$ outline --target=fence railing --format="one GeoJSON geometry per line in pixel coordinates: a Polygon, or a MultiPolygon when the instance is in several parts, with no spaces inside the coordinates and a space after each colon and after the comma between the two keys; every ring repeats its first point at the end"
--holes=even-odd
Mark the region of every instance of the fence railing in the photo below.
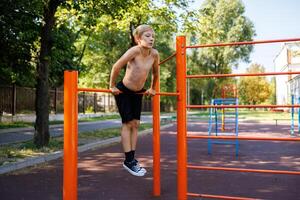
{"type": "MultiPolygon", "coordinates": [[[[24,87],[20,87],[15,85],[0,85],[0,115],[4,113],[10,114],[14,115],[22,113],[31,113],[35,112],[35,104],[36,92],[35,88],[24,87]]],[[[115,112],[117,109],[113,95],[109,93],[82,92],[78,94],[78,109],[79,113],[115,112]]],[[[63,88],[57,88],[49,90],[49,94],[50,102],[49,109],[51,113],[63,113],[63,88]]],[[[150,112],[152,107],[151,98],[144,98],[142,106],[142,111],[146,112],[150,112]]],[[[169,110],[169,106],[162,103],[162,107],[165,111],[169,110]]]]}

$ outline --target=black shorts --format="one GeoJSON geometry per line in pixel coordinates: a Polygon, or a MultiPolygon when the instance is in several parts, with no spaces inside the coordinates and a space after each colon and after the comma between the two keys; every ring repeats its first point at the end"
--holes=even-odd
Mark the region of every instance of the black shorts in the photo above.
{"type": "Polygon", "coordinates": [[[122,123],[126,123],[135,119],[140,121],[142,102],[143,94],[136,94],[139,93],[145,92],[145,89],[135,92],[129,89],[124,85],[122,81],[121,81],[115,86],[121,91],[123,92],[118,95],[115,95],[115,98],[116,102],[120,115],[122,119],[122,123]]]}

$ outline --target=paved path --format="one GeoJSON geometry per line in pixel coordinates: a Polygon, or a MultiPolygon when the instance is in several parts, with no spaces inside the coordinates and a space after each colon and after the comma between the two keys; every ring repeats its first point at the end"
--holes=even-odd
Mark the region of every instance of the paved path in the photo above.
{"type": "MultiPolygon", "coordinates": [[[[161,131],[161,196],[157,198],[152,196],[152,135],[149,134],[139,138],[137,156],[141,163],[149,170],[145,177],[134,177],[124,170],[121,165],[123,159],[123,155],[120,144],[115,144],[107,147],[85,152],[79,154],[78,167],[78,200],[176,200],[176,125],[161,131]]],[[[234,148],[230,145],[214,145],[212,155],[207,155],[207,140],[188,140],[188,163],[195,165],[241,168],[287,170],[300,171],[300,165],[299,142],[241,141],[240,146],[239,157],[234,157],[234,148]]],[[[188,192],[221,195],[249,197],[262,199],[279,200],[298,200],[300,196],[300,175],[265,174],[198,170],[188,170],[188,192]]],[[[34,199],[53,200],[62,199],[63,172],[61,159],[57,159],[46,164],[4,175],[0,175],[0,189],[1,199],[10,200],[30,200],[34,199]]],[[[248,123],[240,125],[241,135],[277,136],[288,137],[289,135],[284,134],[285,127],[263,124],[254,124],[248,123]]],[[[195,123],[189,123],[188,130],[194,134],[207,134],[207,123],[195,123]]]]}
{"type": "MultiPolygon", "coordinates": [[[[0,129],[0,145],[4,145],[6,144],[18,142],[27,141],[32,139],[34,134],[34,129],[32,128],[14,128],[12,129],[0,129]]],[[[113,120],[98,121],[92,122],[82,122],[78,124],[78,133],[83,132],[96,130],[109,128],[116,127],[120,127],[121,123],[119,119],[115,119],[113,120]]],[[[50,135],[53,136],[59,136],[63,134],[63,125],[61,124],[59,125],[54,125],[50,126],[50,135]]],[[[142,116],[142,123],[148,122],[146,123],[152,122],[152,116],[142,116]]]]}

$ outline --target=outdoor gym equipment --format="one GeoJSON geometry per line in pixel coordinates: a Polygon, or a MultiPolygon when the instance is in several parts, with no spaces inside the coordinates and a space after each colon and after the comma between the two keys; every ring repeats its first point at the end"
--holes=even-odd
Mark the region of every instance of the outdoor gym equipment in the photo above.
{"type": "MultiPolygon", "coordinates": [[[[209,124],[208,135],[211,136],[234,136],[238,137],[238,108],[224,108],[220,109],[212,107],[208,109],[210,114],[209,117],[209,124]]],[[[208,141],[208,153],[211,154],[212,152],[212,144],[231,144],[235,145],[235,155],[238,156],[239,141],[236,139],[233,141],[228,141],[216,140],[209,138],[208,141]]],[[[220,98],[216,99],[212,99],[211,101],[211,105],[215,106],[216,105],[238,105],[238,98],[220,98]]]]}
{"type": "MultiPolygon", "coordinates": [[[[186,200],[188,196],[204,198],[227,199],[250,199],[250,198],[208,194],[188,192],[187,183],[187,169],[206,170],[217,170],[237,172],[267,173],[274,174],[279,174],[300,175],[300,171],[274,170],[216,167],[200,166],[191,165],[187,163],[187,139],[200,139],[249,140],[274,141],[300,141],[300,138],[290,137],[285,138],[281,137],[276,138],[264,137],[223,136],[215,136],[193,135],[187,133],[186,120],[186,108],[293,108],[299,108],[300,105],[209,105],[186,105],[186,78],[214,78],[244,76],[260,76],[277,75],[300,74],[300,71],[286,72],[279,72],[243,74],[220,74],[198,75],[187,75],[186,70],[186,50],[189,48],[201,48],[227,46],[247,45],[269,43],[283,42],[300,41],[300,38],[274,40],[235,42],[227,43],[187,46],[185,36],[176,36],[176,53],[165,60],[171,59],[176,55],[176,79],[177,93],[170,93],[168,95],[177,96],[177,200],[186,200]]],[[[77,97],[78,92],[83,91],[101,91],[96,89],[91,89],[77,88],[77,82],[78,72],[65,71],[64,96],[64,184],[63,195],[65,200],[77,200],[77,139],[78,125],[77,116],[78,112],[77,97]]],[[[164,94],[159,92],[154,98],[153,109],[153,157],[153,192],[154,196],[160,196],[160,159],[159,118],[159,96],[164,94]]],[[[100,92],[111,92],[107,90],[100,92]]]]}

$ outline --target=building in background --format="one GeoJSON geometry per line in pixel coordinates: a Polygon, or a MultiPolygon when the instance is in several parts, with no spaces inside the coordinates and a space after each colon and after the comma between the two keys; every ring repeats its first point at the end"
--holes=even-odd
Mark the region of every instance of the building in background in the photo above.
{"type": "MultiPolygon", "coordinates": [[[[276,76],[276,101],[277,105],[282,105],[291,104],[291,95],[295,95],[295,104],[297,104],[300,97],[300,74],[294,74],[292,75],[282,75],[276,76]]],[[[291,43],[284,43],[284,44],[281,50],[274,60],[275,71],[278,72],[300,71],[300,42],[293,42],[291,43]]]]}

